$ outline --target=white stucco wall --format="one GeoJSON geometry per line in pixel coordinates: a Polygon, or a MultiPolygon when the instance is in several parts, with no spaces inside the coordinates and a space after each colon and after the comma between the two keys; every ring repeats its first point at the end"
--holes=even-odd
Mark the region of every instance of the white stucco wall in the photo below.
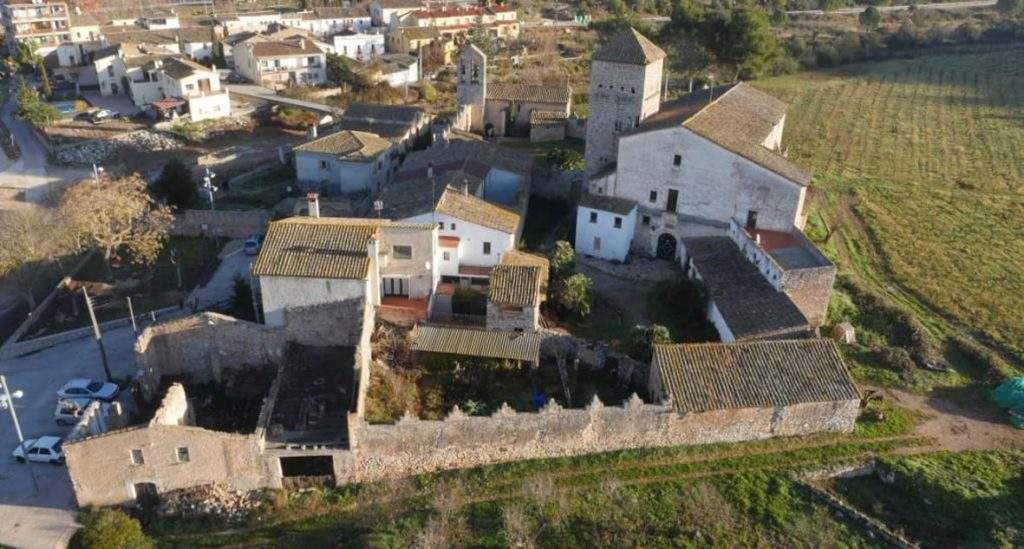
{"type": "Polygon", "coordinates": [[[609,194],[634,200],[644,209],[665,210],[670,189],[679,191],[676,213],[725,224],[732,219],[746,219],[748,210],[758,211],[758,228],[786,231],[799,224],[806,188],[745,159],[683,128],[671,128],[621,137],[619,145],[617,174],[609,194]],[[681,155],[681,166],[674,166],[674,155],[681,155]],[[649,200],[651,190],[658,192],[654,203],[649,200]]]}
{"type": "Polygon", "coordinates": [[[501,255],[507,251],[515,248],[515,234],[506,233],[472,223],[444,214],[437,214],[427,213],[401,220],[416,223],[437,223],[444,222],[444,229],[439,232],[439,236],[456,236],[460,238],[458,250],[458,265],[485,266],[492,267],[500,262],[501,255]],[[483,254],[483,242],[491,242],[491,254],[483,254]],[[454,222],[455,230],[450,229],[454,222]]]}
{"type": "Polygon", "coordinates": [[[332,279],[262,276],[260,282],[265,321],[267,326],[283,326],[285,309],[289,309],[320,305],[327,303],[344,301],[349,299],[371,295],[370,280],[332,279]]]}
{"type": "Polygon", "coordinates": [[[627,215],[623,215],[590,208],[580,205],[577,211],[575,248],[578,253],[608,260],[622,261],[626,258],[635,229],[636,219],[636,207],[627,215]],[[617,228],[613,225],[617,217],[621,220],[621,227],[617,228]],[[597,218],[595,224],[590,221],[592,214],[596,214],[597,218]],[[595,247],[595,238],[600,238],[600,248],[595,247]]]}
{"type": "Polygon", "coordinates": [[[378,193],[388,174],[387,150],[371,162],[357,162],[340,159],[335,155],[305,151],[296,151],[295,158],[297,178],[299,182],[324,186],[325,190],[335,193],[353,193],[363,191],[378,193]],[[321,166],[321,162],[326,162],[326,168],[321,166]]]}
{"type": "Polygon", "coordinates": [[[211,95],[195,97],[189,100],[189,111],[192,121],[197,121],[224,117],[230,115],[230,100],[228,92],[224,92],[211,95]]]}
{"type": "Polygon", "coordinates": [[[333,37],[333,43],[334,53],[356,60],[363,61],[371,59],[385,53],[385,38],[383,34],[356,34],[354,35],[338,35],[333,37]]]}

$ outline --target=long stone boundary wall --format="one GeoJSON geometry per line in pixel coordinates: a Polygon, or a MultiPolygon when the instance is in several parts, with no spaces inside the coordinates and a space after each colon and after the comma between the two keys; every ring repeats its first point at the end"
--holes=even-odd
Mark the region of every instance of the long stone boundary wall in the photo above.
{"type": "Polygon", "coordinates": [[[753,408],[678,414],[670,404],[646,404],[634,395],[621,406],[604,406],[596,397],[586,409],[564,409],[552,401],[538,413],[518,413],[505,406],[489,417],[467,416],[456,408],[445,420],[420,420],[408,414],[394,425],[371,425],[355,417],[349,426],[355,443],[349,464],[338,467],[339,483],[372,481],[384,478],[405,476],[446,469],[463,468],[517,460],[560,457],[626,449],[733,442],[825,432],[851,432],[859,410],[859,400],[799,404],[773,408],[753,408]]]}
{"type": "Polygon", "coordinates": [[[183,236],[220,236],[232,238],[244,238],[251,234],[265,232],[270,219],[270,213],[264,210],[242,211],[189,210],[185,210],[176,216],[170,232],[174,235],[183,236]]]}

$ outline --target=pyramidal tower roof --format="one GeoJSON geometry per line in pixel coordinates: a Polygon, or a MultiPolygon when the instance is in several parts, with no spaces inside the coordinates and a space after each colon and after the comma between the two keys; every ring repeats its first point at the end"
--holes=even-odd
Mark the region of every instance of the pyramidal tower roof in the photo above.
{"type": "Polygon", "coordinates": [[[646,65],[666,57],[665,52],[633,28],[631,28],[614,36],[594,54],[593,60],[627,64],[646,65]]]}

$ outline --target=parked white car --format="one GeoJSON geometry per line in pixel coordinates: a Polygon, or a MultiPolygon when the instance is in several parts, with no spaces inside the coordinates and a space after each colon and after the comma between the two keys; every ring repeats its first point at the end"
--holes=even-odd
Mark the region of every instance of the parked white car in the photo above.
{"type": "MultiPolygon", "coordinates": [[[[62,426],[73,425],[78,422],[86,408],[93,399],[87,398],[66,398],[58,400],[53,416],[56,423],[62,426]]],[[[104,417],[109,414],[110,404],[103,402],[100,405],[100,412],[104,417]]]]}
{"type": "Polygon", "coordinates": [[[67,398],[81,398],[98,399],[108,402],[112,401],[118,396],[119,390],[118,386],[113,383],[99,381],[82,378],[69,380],[57,393],[58,399],[67,398]]]}
{"type": "Polygon", "coordinates": [[[62,448],[62,438],[54,436],[44,436],[37,439],[27,439],[24,444],[16,447],[12,454],[15,459],[20,463],[24,463],[28,461],[49,463],[57,465],[63,464],[65,459],[62,448]]]}

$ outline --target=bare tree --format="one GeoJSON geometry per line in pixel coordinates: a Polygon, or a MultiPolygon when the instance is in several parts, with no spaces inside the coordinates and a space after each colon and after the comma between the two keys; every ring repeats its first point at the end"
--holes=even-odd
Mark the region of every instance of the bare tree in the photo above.
{"type": "Polygon", "coordinates": [[[164,244],[173,219],[169,208],[156,203],[148,193],[145,183],[137,173],[118,179],[88,180],[77,184],[69,189],[61,199],[59,210],[60,216],[68,225],[71,235],[80,248],[101,250],[108,265],[111,258],[123,248],[128,252],[130,261],[140,264],[152,264],[157,258],[164,244]]]}
{"type": "Polygon", "coordinates": [[[40,269],[69,248],[64,229],[52,211],[42,208],[27,208],[2,212],[0,218],[0,277],[11,283],[14,288],[25,300],[32,310],[37,306],[33,292],[33,282],[39,274],[40,269]]]}

